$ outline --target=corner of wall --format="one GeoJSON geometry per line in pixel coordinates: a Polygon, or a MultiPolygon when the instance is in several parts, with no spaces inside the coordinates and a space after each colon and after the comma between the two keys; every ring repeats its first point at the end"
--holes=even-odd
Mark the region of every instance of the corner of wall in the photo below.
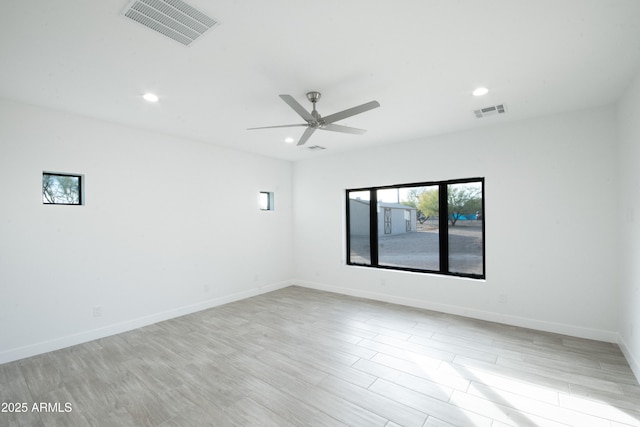
{"type": "Polygon", "coordinates": [[[637,379],[640,383],[640,336],[639,332],[640,328],[640,269],[636,260],[640,254],[640,224],[637,219],[640,203],[640,195],[637,190],[640,179],[640,125],[637,118],[640,113],[640,73],[638,73],[616,105],[618,132],[617,139],[618,161],[617,169],[618,173],[616,185],[618,192],[618,225],[620,262],[619,293],[620,302],[619,335],[618,343],[637,379]]]}
{"type": "Polygon", "coordinates": [[[629,347],[621,335],[619,335],[617,342],[631,369],[635,376],[639,384],[640,382],[640,360],[637,359],[630,350],[629,347]]]}

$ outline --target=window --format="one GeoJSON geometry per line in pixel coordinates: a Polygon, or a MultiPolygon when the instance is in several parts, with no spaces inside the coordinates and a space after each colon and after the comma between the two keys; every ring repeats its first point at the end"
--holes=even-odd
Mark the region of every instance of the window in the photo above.
{"type": "Polygon", "coordinates": [[[381,268],[461,276],[481,279],[485,277],[484,234],[484,178],[478,178],[346,190],[347,216],[347,264],[381,268]]]}
{"type": "Polygon", "coordinates": [[[83,175],[78,175],[64,174],[43,172],[42,189],[42,200],[43,204],[72,205],[81,205],[84,203],[83,198],[83,175]]]}
{"type": "Polygon", "coordinates": [[[260,192],[259,195],[259,199],[260,209],[263,210],[274,210],[274,193],[272,192],[260,192]]]}

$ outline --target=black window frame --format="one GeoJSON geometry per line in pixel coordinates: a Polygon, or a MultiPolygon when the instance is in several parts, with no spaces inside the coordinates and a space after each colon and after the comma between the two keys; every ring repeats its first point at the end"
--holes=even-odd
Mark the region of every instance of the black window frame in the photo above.
{"type": "Polygon", "coordinates": [[[349,189],[345,189],[346,205],[346,265],[390,270],[394,270],[462,277],[482,280],[486,279],[486,253],[485,224],[485,177],[475,177],[449,180],[411,183],[349,189]],[[447,203],[439,203],[439,216],[438,220],[439,238],[439,270],[432,270],[379,264],[378,235],[378,226],[377,191],[381,190],[417,187],[438,186],[439,200],[447,200],[448,185],[466,183],[481,183],[482,206],[481,210],[482,220],[481,224],[482,230],[482,274],[454,272],[449,271],[449,223],[449,216],[447,203]],[[365,192],[368,191],[370,196],[369,205],[369,233],[370,263],[359,263],[351,261],[351,245],[350,238],[351,234],[350,201],[350,192],[365,192]]]}
{"type": "Polygon", "coordinates": [[[78,174],[65,173],[51,172],[43,171],[42,175],[43,179],[43,186],[42,190],[44,195],[44,176],[66,177],[77,178],[78,180],[78,203],[66,203],[46,202],[43,195],[42,205],[46,205],[67,206],[83,206],[85,202],[84,199],[84,175],[78,174]]]}

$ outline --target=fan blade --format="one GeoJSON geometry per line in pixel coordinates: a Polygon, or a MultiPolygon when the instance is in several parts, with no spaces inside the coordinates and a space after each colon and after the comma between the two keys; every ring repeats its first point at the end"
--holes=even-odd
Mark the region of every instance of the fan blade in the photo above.
{"type": "Polygon", "coordinates": [[[334,124],[327,124],[319,129],[345,133],[356,134],[360,135],[365,133],[367,131],[366,130],[334,124]]]}
{"type": "Polygon", "coordinates": [[[247,130],[265,129],[274,128],[278,128],[295,127],[299,127],[303,126],[305,127],[310,125],[306,124],[301,124],[281,125],[271,126],[259,127],[247,128],[247,130]]]}
{"type": "Polygon", "coordinates": [[[317,120],[309,112],[290,95],[279,95],[283,101],[287,103],[293,110],[307,122],[314,122],[317,120]]]}
{"type": "Polygon", "coordinates": [[[317,128],[315,127],[308,127],[304,132],[299,141],[296,146],[299,146],[304,145],[317,128]]]}
{"type": "Polygon", "coordinates": [[[352,116],[358,114],[368,111],[375,108],[379,107],[381,105],[376,101],[372,101],[367,103],[338,112],[327,116],[323,118],[324,123],[329,124],[352,116]]]}

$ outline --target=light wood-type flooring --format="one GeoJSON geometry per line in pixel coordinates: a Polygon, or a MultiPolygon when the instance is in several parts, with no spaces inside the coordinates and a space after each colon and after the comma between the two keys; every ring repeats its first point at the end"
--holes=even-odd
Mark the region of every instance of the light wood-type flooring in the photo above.
{"type": "Polygon", "coordinates": [[[554,426],[569,425],[582,427],[640,425],[640,387],[616,344],[586,340],[303,288],[294,286],[88,343],[10,363],[0,365],[0,400],[8,410],[7,402],[27,404],[27,412],[0,412],[0,425],[5,426],[312,426],[554,426]],[[33,403],[49,405],[42,412],[34,410],[33,403]]]}

